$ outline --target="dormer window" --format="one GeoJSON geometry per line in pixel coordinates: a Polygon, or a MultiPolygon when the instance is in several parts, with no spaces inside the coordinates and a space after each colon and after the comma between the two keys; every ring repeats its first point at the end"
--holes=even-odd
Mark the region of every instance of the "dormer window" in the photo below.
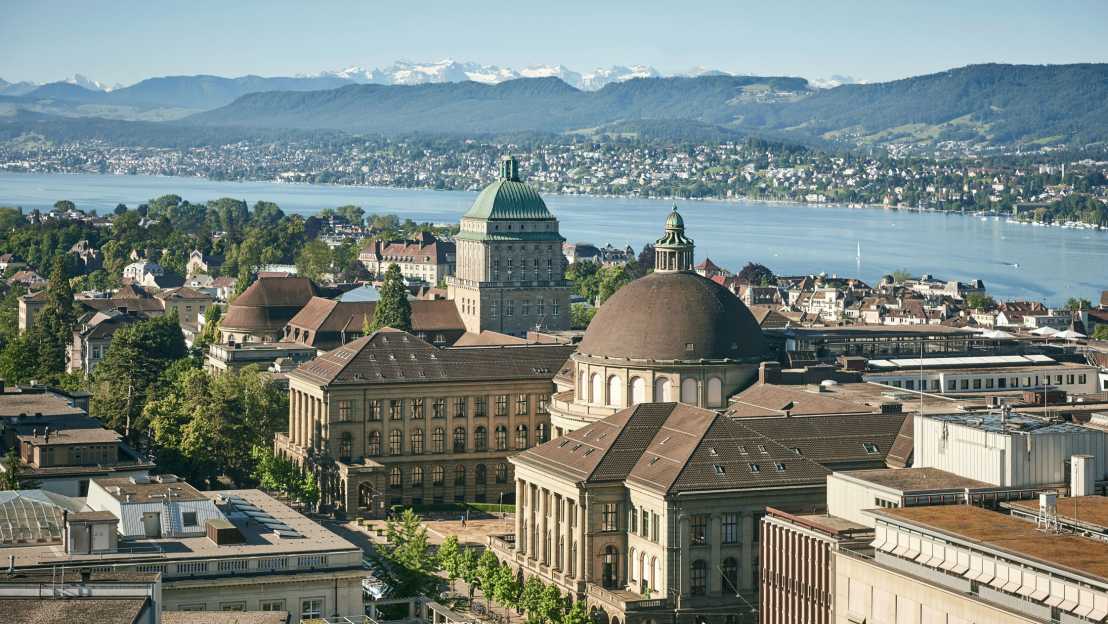
{"type": "Polygon", "coordinates": [[[716,475],[724,475],[726,472],[725,468],[723,465],[715,464],[713,467],[716,475]]]}
{"type": "Polygon", "coordinates": [[[760,468],[759,464],[755,463],[750,463],[749,466],[751,473],[755,474],[760,473],[760,468]]]}
{"type": "Polygon", "coordinates": [[[877,445],[871,442],[863,442],[863,448],[867,454],[877,454],[879,451],[877,445]]]}

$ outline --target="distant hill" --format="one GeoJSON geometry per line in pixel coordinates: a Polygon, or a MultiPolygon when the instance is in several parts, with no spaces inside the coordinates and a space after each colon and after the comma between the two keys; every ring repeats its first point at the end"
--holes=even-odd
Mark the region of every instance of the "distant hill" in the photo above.
{"type": "Polygon", "coordinates": [[[643,119],[684,119],[716,124],[734,123],[745,106],[800,97],[809,91],[807,81],[801,78],[775,77],[704,76],[693,78],[648,78],[612,83],[597,91],[581,91],[554,77],[517,79],[493,85],[470,82],[414,85],[354,85],[322,92],[271,92],[246,95],[228,106],[189,117],[186,121],[194,124],[341,130],[357,132],[403,133],[408,132],[487,133],[526,131],[564,131],[584,129],[620,121],[643,119]]]}
{"type": "Polygon", "coordinates": [[[597,91],[579,91],[554,78],[518,79],[491,85],[468,82],[408,86],[386,85],[354,85],[326,91],[253,93],[224,107],[187,118],[193,124],[340,130],[356,132],[450,132],[581,131],[616,123],[640,120],[682,120],[717,125],[746,132],[835,141],[852,145],[908,143],[926,146],[949,140],[975,145],[1108,141],[1108,65],[1017,66],[992,64],[971,66],[887,83],[844,85],[828,89],[814,89],[802,78],[705,75],[692,78],[644,78],[612,83],[597,91]]]}

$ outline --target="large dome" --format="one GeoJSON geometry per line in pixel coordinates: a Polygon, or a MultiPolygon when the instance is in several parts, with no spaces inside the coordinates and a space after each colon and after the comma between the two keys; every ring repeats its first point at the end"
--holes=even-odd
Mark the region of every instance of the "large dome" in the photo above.
{"type": "Polygon", "coordinates": [[[690,272],[655,272],[621,288],[600,307],[577,349],[583,355],[624,359],[655,360],[750,360],[768,357],[768,346],[759,326],[748,309],[734,294],[711,280],[690,272]]]}
{"type": "Polygon", "coordinates": [[[499,180],[487,186],[479,195],[469,210],[464,214],[464,218],[472,218],[494,220],[548,220],[553,218],[540,195],[529,185],[517,180],[499,180]]]}

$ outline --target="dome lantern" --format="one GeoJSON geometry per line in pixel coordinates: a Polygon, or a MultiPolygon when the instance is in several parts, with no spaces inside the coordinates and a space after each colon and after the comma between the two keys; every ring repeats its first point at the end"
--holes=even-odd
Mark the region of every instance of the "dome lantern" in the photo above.
{"type": "Polygon", "coordinates": [[[685,236],[683,220],[674,204],[673,208],[666,221],[664,235],[655,242],[655,272],[687,272],[692,270],[694,246],[693,240],[685,236]]]}

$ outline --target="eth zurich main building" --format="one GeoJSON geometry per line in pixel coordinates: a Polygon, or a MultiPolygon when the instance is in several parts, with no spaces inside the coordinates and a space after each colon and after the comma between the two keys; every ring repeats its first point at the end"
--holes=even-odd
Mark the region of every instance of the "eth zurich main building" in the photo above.
{"type": "Polygon", "coordinates": [[[772,357],[759,325],[741,300],[726,289],[693,271],[693,241],[685,236],[683,219],[674,208],[666,220],[664,236],[655,243],[655,271],[621,288],[600,307],[570,360],[568,369],[555,379],[559,391],[552,397],[549,410],[555,437],[607,417],[624,408],[647,402],[677,402],[709,409],[723,409],[729,397],[749,386],[755,380],[759,363],[772,357]]]}

